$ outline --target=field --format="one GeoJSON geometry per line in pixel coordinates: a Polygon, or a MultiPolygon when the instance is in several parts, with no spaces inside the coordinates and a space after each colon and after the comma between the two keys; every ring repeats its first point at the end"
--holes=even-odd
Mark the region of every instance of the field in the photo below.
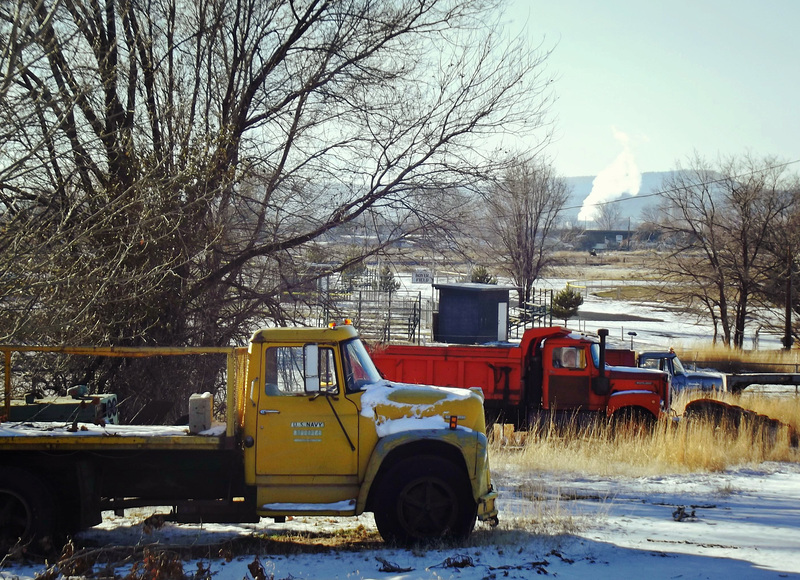
{"type": "MultiPolygon", "coordinates": [[[[740,427],[728,424],[718,425],[708,421],[690,421],[667,418],[660,421],[650,430],[621,430],[609,422],[601,420],[589,425],[575,423],[566,426],[551,424],[528,434],[523,446],[498,447],[495,451],[494,463],[521,470],[578,473],[595,476],[621,476],[638,477],[722,471],[740,465],[751,465],[766,462],[797,462],[800,458],[798,451],[791,443],[791,436],[800,424],[800,397],[742,396],[720,395],[714,398],[737,404],[782,421],[784,425],[776,432],[747,422],[740,427]]],[[[686,403],[699,394],[689,393],[678,397],[673,406],[678,417],[686,403]]]]}

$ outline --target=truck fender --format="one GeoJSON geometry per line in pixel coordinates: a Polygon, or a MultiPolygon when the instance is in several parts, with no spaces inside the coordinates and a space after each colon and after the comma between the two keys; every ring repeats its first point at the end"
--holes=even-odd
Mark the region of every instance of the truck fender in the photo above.
{"type": "Polygon", "coordinates": [[[433,453],[451,461],[457,466],[464,469],[470,481],[473,496],[476,501],[489,489],[489,482],[485,480],[488,470],[485,464],[487,456],[486,449],[488,445],[486,435],[477,431],[459,428],[455,430],[434,429],[409,431],[393,434],[380,439],[372,453],[368,463],[357,501],[356,513],[361,513],[368,509],[371,494],[376,484],[380,486],[380,477],[383,472],[396,462],[405,458],[423,453],[433,453]],[[464,454],[464,449],[470,449],[474,444],[475,454],[464,454]]]}
{"type": "Polygon", "coordinates": [[[641,390],[643,391],[624,391],[612,393],[609,399],[606,411],[608,416],[612,416],[624,409],[637,407],[643,409],[652,414],[654,419],[659,417],[662,403],[660,396],[652,391],[641,390]]]}

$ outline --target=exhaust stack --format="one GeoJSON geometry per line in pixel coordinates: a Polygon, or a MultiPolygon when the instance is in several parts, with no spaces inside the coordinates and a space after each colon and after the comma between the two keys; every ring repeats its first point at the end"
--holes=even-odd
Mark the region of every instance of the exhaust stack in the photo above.
{"type": "Polygon", "coordinates": [[[602,396],[607,395],[610,391],[610,381],[606,374],[605,364],[606,358],[606,338],[609,333],[608,329],[598,329],[598,335],[600,339],[599,350],[599,362],[598,375],[592,382],[592,388],[595,393],[602,396]]]}
{"type": "Polygon", "coordinates": [[[599,375],[601,378],[605,378],[605,371],[606,349],[606,338],[609,333],[608,329],[598,329],[598,335],[600,339],[599,354],[599,375]]]}

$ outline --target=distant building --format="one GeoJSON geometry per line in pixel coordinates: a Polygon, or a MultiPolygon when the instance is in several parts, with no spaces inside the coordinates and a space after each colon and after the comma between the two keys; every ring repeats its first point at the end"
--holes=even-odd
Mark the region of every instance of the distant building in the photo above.
{"type": "Polygon", "coordinates": [[[585,230],[578,240],[579,248],[586,251],[593,250],[618,249],[630,249],[629,238],[635,233],[627,230],[585,230]]]}

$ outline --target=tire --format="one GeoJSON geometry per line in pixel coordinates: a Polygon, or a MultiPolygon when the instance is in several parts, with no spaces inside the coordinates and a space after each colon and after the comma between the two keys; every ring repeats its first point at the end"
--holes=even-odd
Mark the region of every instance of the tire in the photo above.
{"type": "Polygon", "coordinates": [[[55,509],[51,493],[38,477],[25,470],[15,467],[0,467],[0,555],[6,554],[17,546],[26,545],[29,552],[44,554],[54,549],[55,509]]]}
{"type": "Polygon", "coordinates": [[[460,540],[466,538],[471,532],[475,524],[477,505],[472,496],[470,484],[466,473],[451,462],[440,457],[424,455],[403,460],[391,468],[382,479],[374,510],[375,518],[379,533],[386,542],[407,546],[439,539],[460,540]]]}

